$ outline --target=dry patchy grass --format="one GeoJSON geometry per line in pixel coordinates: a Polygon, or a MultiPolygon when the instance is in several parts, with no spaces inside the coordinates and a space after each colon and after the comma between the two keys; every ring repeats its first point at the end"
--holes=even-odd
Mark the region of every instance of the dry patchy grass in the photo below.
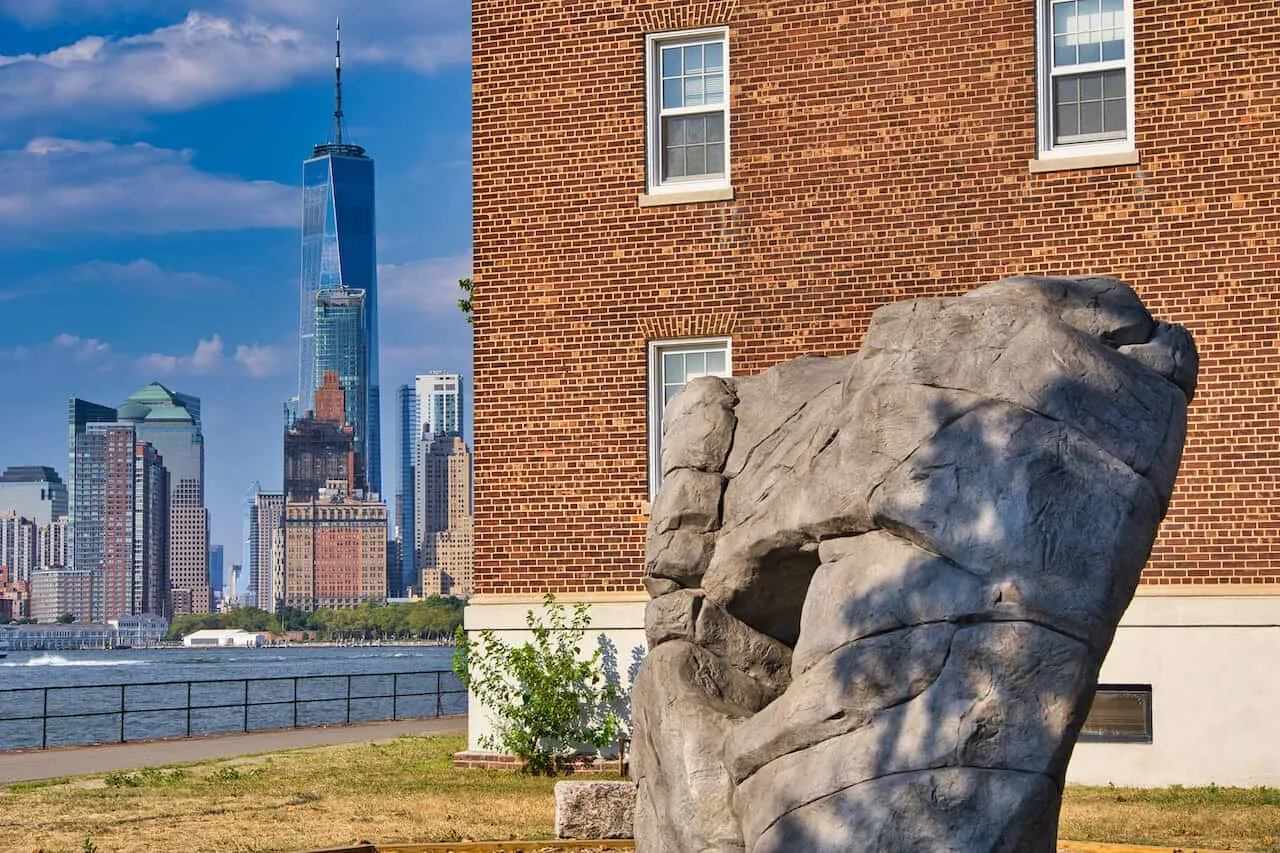
{"type": "Polygon", "coordinates": [[[1154,789],[1072,787],[1067,789],[1060,817],[1059,836],[1069,840],[1155,845],[1189,850],[1196,848],[1227,850],[1280,852],[1280,788],[1222,788],[1215,786],[1192,788],[1173,787],[1154,789]]]}
{"type": "Polygon", "coordinates": [[[15,785],[0,791],[0,851],[82,851],[86,838],[99,853],[150,853],[163,850],[232,853],[320,848],[371,839],[382,843],[550,838],[554,821],[553,781],[499,771],[455,771],[450,756],[465,746],[460,737],[404,737],[388,743],[285,752],[249,761],[239,759],[58,782],[15,785]]]}
{"type": "MultiPolygon", "coordinates": [[[[506,771],[454,770],[450,756],[465,746],[462,737],[402,737],[390,743],[339,746],[43,783],[29,783],[0,788],[0,851],[60,853],[152,853],[156,851],[259,853],[332,847],[367,839],[383,844],[470,840],[550,839],[554,821],[553,779],[525,777],[506,771]]],[[[1064,800],[1060,828],[1062,839],[1280,853],[1280,789],[1174,788],[1161,789],[1069,788],[1064,800]]]]}

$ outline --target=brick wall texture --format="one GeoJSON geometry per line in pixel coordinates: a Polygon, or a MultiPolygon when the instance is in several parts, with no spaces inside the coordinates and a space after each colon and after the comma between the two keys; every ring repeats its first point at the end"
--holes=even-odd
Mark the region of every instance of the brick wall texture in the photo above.
{"type": "Polygon", "coordinates": [[[858,348],[874,307],[914,296],[956,294],[1011,273],[1114,275],[1133,285],[1156,316],[1186,325],[1198,340],[1202,371],[1176,496],[1143,579],[1149,584],[1280,584],[1280,455],[1277,156],[1280,133],[1280,49],[1273,2],[1134,0],[1137,165],[1032,174],[1027,161],[1035,155],[1035,9],[1032,1],[859,0],[680,2],[617,0],[474,0],[474,94],[476,582],[480,593],[638,591],[646,520],[646,341],[709,334],[732,336],[734,374],[749,375],[802,353],[843,354],[858,348]],[[645,208],[645,34],[708,25],[729,26],[732,200],[645,208]]]}

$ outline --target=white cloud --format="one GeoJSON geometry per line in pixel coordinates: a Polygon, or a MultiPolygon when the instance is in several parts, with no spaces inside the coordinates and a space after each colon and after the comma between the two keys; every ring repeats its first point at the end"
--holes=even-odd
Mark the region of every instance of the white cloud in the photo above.
{"type": "Polygon", "coordinates": [[[400,264],[378,264],[378,288],[380,307],[406,308],[428,313],[458,312],[457,302],[464,295],[458,286],[458,280],[471,276],[472,260],[470,254],[449,257],[424,259],[400,264]]]}
{"type": "Polygon", "coordinates": [[[193,152],[159,148],[143,143],[119,145],[104,141],[87,141],[44,137],[33,140],[22,149],[0,150],[0,173],[7,177],[0,189],[0,225],[11,231],[87,231],[159,233],[263,227],[297,228],[299,216],[298,190],[271,181],[252,181],[200,171],[191,164],[193,152]]]}
{"type": "Polygon", "coordinates": [[[138,364],[144,369],[165,374],[178,372],[191,373],[209,373],[217,371],[224,362],[224,344],[219,334],[214,333],[209,340],[200,339],[191,355],[177,356],[160,353],[150,353],[137,360],[138,364]]]}
{"type": "Polygon", "coordinates": [[[252,344],[254,345],[238,345],[235,351],[234,360],[241,364],[249,375],[258,378],[281,374],[291,366],[292,354],[281,347],[266,345],[252,344]]]}
{"type": "MultiPolygon", "coordinates": [[[[102,114],[169,112],[233,97],[282,89],[303,77],[327,74],[332,67],[332,20],[348,3],[332,0],[301,3],[290,0],[207,0],[204,11],[191,10],[183,21],[145,33],[120,37],[91,35],[46,53],[0,56],[0,118],[55,116],[65,119],[89,118],[102,114]]],[[[356,64],[395,64],[425,74],[444,66],[465,63],[469,57],[469,4],[457,0],[429,0],[412,4],[379,2],[351,9],[344,19],[347,42],[344,58],[356,64]]],[[[0,13],[34,27],[52,24],[66,18],[105,21],[109,12],[148,11],[158,15],[173,14],[170,0],[139,0],[111,4],[98,0],[0,0],[0,13]]]]}
{"type": "Polygon", "coordinates": [[[135,290],[144,290],[154,293],[169,293],[191,291],[227,290],[233,286],[225,279],[196,272],[167,270],[148,259],[137,259],[126,263],[95,260],[74,266],[58,277],[70,283],[80,285],[106,285],[135,290]]]}
{"type": "Polygon", "coordinates": [[[70,351],[78,361],[93,361],[101,359],[109,355],[111,351],[110,345],[96,338],[84,338],[65,332],[58,335],[52,340],[52,344],[57,348],[70,351]]]}

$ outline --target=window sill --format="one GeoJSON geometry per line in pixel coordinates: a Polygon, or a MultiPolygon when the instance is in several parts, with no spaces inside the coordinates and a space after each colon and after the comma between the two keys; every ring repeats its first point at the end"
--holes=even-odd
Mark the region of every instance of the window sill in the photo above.
{"type": "Polygon", "coordinates": [[[1136,150],[1084,155],[1044,157],[1028,161],[1030,173],[1040,173],[1116,166],[1135,165],[1139,164],[1139,156],[1136,150]]]}
{"type": "Polygon", "coordinates": [[[703,202],[732,200],[736,197],[733,186],[726,186],[675,192],[665,192],[651,193],[640,195],[638,199],[640,207],[653,207],[703,202]]]}

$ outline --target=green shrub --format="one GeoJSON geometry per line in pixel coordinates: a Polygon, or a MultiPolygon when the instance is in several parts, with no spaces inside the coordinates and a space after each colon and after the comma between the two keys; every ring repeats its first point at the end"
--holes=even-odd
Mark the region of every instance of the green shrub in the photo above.
{"type": "Polygon", "coordinates": [[[522,772],[553,776],[565,770],[567,759],[592,747],[595,751],[612,744],[617,722],[612,709],[618,697],[617,686],[605,677],[601,663],[603,650],[600,644],[585,658],[581,647],[591,620],[585,603],[576,604],[570,617],[550,592],[544,597],[542,617],[530,610],[525,619],[533,639],[519,646],[508,645],[487,629],[469,639],[459,626],[456,634],[457,644],[453,662],[454,670],[490,715],[495,734],[482,738],[479,745],[519,757],[524,762],[522,772]]]}

